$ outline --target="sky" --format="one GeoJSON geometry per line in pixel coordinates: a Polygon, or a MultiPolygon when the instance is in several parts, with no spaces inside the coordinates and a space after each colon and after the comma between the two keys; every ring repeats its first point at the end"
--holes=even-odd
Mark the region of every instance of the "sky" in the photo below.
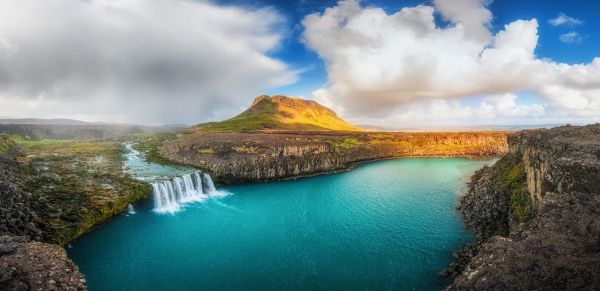
{"type": "Polygon", "coordinates": [[[404,0],[287,1],[265,0],[47,0],[0,0],[0,118],[72,118],[87,121],[120,122],[151,124],[198,123],[231,117],[247,107],[256,96],[281,94],[315,100],[333,109],[343,118],[353,123],[389,129],[573,123],[580,124],[600,122],[600,34],[595,28],[600,26],[600,2],[580,0],[434,0],[426,1],[404,0]]]}

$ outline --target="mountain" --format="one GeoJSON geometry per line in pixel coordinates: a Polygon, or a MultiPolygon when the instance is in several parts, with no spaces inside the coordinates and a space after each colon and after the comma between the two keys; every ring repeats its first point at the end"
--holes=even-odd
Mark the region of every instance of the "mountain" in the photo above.
{"type": "Polygon", "coordinates": [[[235,132],[246,131],[273,131],[284,130],[307,131],[363,131],[363,129],[348,123],[338,117],[334,111],[314,101],[277,95],[272,97],[263,95],[256,97],[250,107],[240,114],[232,118],[219,122],[208,123],[200,125],[202,129],[210,131],[235,132]]]}
{"type": "Polygon", "coordinates": [[[90,123],[82,121],[71,119],[51,119],[29,118],[22,118],[20,119],[0,119],[0,124],[26,124],[49,125],[89,125],[90,123]]]}

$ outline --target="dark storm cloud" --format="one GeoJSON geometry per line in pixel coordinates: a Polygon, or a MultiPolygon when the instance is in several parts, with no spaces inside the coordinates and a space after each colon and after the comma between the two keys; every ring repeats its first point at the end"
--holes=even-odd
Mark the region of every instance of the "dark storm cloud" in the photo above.
{"type": "Polygon", "coordinates": [[[283,63],[266,55],[278,46],[283,34],[274,27],[280,27],[281,19],[273,10],[265,9],[251,11],[234,7],[220,7],[208,2],[196,2],[181,0],[133,0],[123,1],[93,0],[89,1],[67,0],[42,1],[28,0],[13,1],[0,0],[0,115],[11,116],[25,115],[46,117],[65,116],[120,121],[160,123],[165,122],[196,122],[223,116],[245,105],[253,95],[259,94],[267,88],[292,83],[297,75],[283,63]]]}

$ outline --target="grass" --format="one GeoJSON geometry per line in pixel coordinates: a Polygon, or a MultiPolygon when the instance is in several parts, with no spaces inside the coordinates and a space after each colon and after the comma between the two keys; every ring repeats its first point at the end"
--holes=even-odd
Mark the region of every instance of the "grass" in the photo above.
{"type": "Polygon", "coordinates": [[[208,123],[201,126],[207,131],[228,132],[237,132],[252,131],[281,127],[281,122],[277,121],[274,117],[277,111],[274,105],[270,102],[263,100],[242,113],[232,118],[219,122],[208,123]]]}
{"type": "Polygon", "coordinates": [[[148,134],[144,134],[131,136],[126,138],[125,140],[133,142],[133,148],[139,151],[144,155],[145,159],[151,162],[163,164],[173,164],[173,162],[163,157],[160,153],[160,149],[163,144],[168,140],[177,138],[179,133],[175,132],[162,132],[164,133],[148,134]]]}
{"type": "Polygon", "coordinates": [[[18,159],[22,165],[20,174],[23,190],[31,194],[31,203],[36,215],[35,222],[43,230],[45,241],[63,245],[87,232],[94,227],[126,209],[128,204],[149,196],[151,190],[149,184],[134,179],[124,172],[122,155],[125,149],[119,141],[113,140],[44,140],[36,141],[20,136],[12,136],[5,138],[22,149],[22,153],[18,159]]]}
{"type": "Polygon", "coordinates": [[[211,132],[248,132],[264,130],[283,130],[306,131],[341,130],[361,130],[346,123],[325,109],[310,108],[305,105],[303,100],[289,98],[288,102],[294,103],[294,106],[290,106],[283,103],[275,103],[267,99],[262,100],[240,114],[232,118],[219,122],[213,122],[199,125],[203,130],[211,132]]]}
{"type": "Polygon", "coordinates": [[[530,219],[535,215],[535,209],[530,197],[530,194],[527,188],[527,177],[523,162],[519,160],[517,163],[510,163],[510,157],[505,157],[498,162],[500,173],[496,185],[498,192],[503,194],[508,197],[511,215],[520,223],[525,222],[530,219]]]}
{"type": "Polygon", "coordinates": [[[333,145],[339,148],[346,149],[348,149],[355,148],[364,144],[363,142],[358,140],[359,139],[351,138],[343,138],[345,139],[335,141],[334,140],[333,145]]]}

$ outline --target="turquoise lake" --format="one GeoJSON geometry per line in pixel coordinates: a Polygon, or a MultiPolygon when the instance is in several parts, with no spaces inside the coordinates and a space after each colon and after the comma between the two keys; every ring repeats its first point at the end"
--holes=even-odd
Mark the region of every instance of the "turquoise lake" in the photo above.
{"type": "Polygon", "coordinates": [[[67,249],[69,257],[75,261],[86,276],[90,290],[440,290],[448,282],[436,274],[451,261],[451,253],[472,238],[463,227],[455,206],[467,179],[475,170],[491,162],[454,158],[412,158],[366,163],[349,172],[285,181],[222,187],[216,187],[231,194],[221,198],[209,198],[202,202],[186,204],[180,211],[172,214],[154,213],[152,200],[135,205],[136,214],[121,215],[76,241],[67,249]]]}

